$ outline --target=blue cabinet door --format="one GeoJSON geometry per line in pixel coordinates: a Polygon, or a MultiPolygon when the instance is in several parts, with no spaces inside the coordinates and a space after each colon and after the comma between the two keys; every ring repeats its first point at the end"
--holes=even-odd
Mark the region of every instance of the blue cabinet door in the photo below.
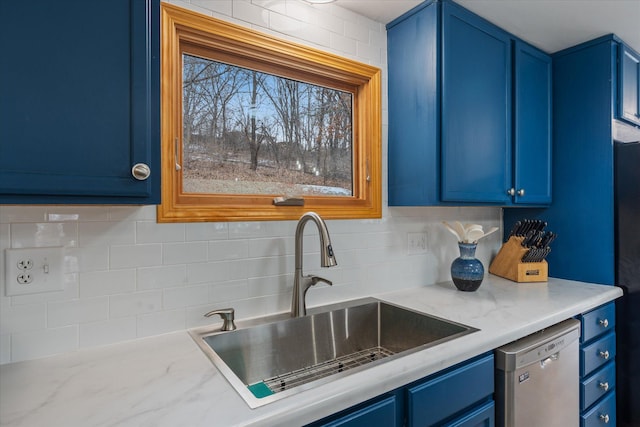
{"type": "Polygon", "coordinates": [[[0,64],[0,113],[3,135],[0,141],[0,203],[158,203],[160,195],[159,128],[159,0],[115,0],[104,3],[79,0],[56,2],[38,0],[26,2],[0,2],[0,8],[3,24],[0,28],[0,44],[4,59],[0,64]],[[139,162],[151,168],[151,176],[145,180],[134,179],[131,168],[139,162]]]}
{"type": "Polygon", "coordinates": [[[439,204],[440,163],[438,154],[440,145],[438,135],[440,111],[439,107],[438,34],[438,4],[431,4],[410,15],[397,25],[392,26],[387,30],[389,111],[388,140],[388,174],[389,202],[390,206],[419,206],[439,204]]]}
{"type": "Polygon", "coordinates": [[[450,202],[484,202],[507,203],[511,201],[507,192],[511,186],[511,40],[508,34],[468,11],[447,1],[443,4],[442,61],[442,164],[442,200],[450,202]]]}
{"type": "Polygon", "coordinates": [[[516,39],[514,46],[514,137],[514,203],[521,204],[550,204],[552,195],[551,190],[551,161],[552,157],[551,132],[552,97],[551,99],[552,65],[550,56],[516,39]]]}
{"type": "Polygon", "coordinates": [[[313,427],[368,427],[375,426],[394,427],[398,425],[397,421],[398,417],[398,408],[395,395],[391,395],[377,402],[341,416],[331,419],[331,421],[322,421],[312,424],[313,427]]]}
{"type": "Polygon", "coordinates": [[[619,48],[618,102],[617,117],[627,121],[635,125],[640,125],[640,56],[622,43],[619,48]]]}

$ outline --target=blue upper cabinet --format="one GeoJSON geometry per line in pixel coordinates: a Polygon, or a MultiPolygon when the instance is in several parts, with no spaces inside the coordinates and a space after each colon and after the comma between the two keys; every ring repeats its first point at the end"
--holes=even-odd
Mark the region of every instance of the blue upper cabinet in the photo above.
{"type": "Polygon", "coordinates": [[[640,55],[635,52],[623,44],[619,44],[619,52],[618,99],[616,112],[617,118],[627,121],[634,125],[640,125],[640,55]]]}
{"type": "Polygon", "coordinates": [[[440,119],[439,36],[437,31],[439,20],[439,8],[437,4],[429,5],[425,3],[415,13],[408,15],[396,25],[389,26],[387,33],[388,59],[388,105],[389,114],[388,137],[388,168],[389,204],[399,206],[418,206],[439,204],[440,162],[440,143],[439,139],[440,119]]]}
{"type": "Polygon", "coordinates": [[[0,44],[4,59],[0,64],[0,112],[3,134],[0,140],[0,203],[135,203],[154,204],[160,202],[159,120],[159,0],[116,0],[101,2],[78,0],[59,2],[39,0],[27,2],[0,2],[3,24],[0,28],[0,44]],[[145,178],[147,165],[151,176],[145,178]]]}
{"type": "Polygon", "coordinates": [[[551,170],[552,148],[551,142],[552,118],[552,62],[550,56],[543,53],[527,44],[517,40],[514,44],[514,160],[513,189],[508,191],[513,194],[515,204],[551,204],[551,170]]]}
{"type": "Polygon", "coordinates": [[[389,204],[411,206],[476,204],[511,205],[515,204],[544,205],[551,202],[550,152],[551,147],[551,60],[548,55],[518,40],[508,33],[450,1],[423,4],[388,25],[389,113],[388,167],[389,171],[389,204]]]}
{"type": "Polygon", "coordinates": [[[510,121],[511,99],[511,40],[507,33],[452,3],[443,3],[442,55],[442,129],[441,140],[442,160],[441,183],[442,187],[441,200],[449,202],[488,202],[507,203],[511,199],[507,192],[511,185],[511,125],[510,121]]]}

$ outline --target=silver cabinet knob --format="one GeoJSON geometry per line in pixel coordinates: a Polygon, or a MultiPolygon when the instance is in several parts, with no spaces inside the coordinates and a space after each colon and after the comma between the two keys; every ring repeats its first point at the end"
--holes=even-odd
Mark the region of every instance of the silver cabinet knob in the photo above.
{"type": "Polygon", "coordinates": [[[609,352],[606,350],[604,351],[600,351],[599,354],[600,357],[606,360],[608,360],[610,356],[609,352]]]}
{"type": "Polygon", "coordinates": [[[609,387],[609,386],[608,382],[600,382],[599,385],[600,388],[605,391],[608,391],[609,387]]]}
{"type": "Polygon", "coordinates": [[[521,189],[517,191],[516,194],[521,197],[525,195],[525,190],[523,189],[521,189]]]}
{"type": "Polygon", "coordinates": [[[609,423],[609,415],[607,414],[600,414],[599,419],[606,424],[609,423]]]}
{"type": "Polygon", "coordinates": [[[143,181],[149,178],[151,171],[148,165],[143,163],[136,163],[132,168],[132,174],[134,178],[138,180],[143,181]]]}
{"type": "Polygon", "coordinates": [[[514,188],[511,188],[507,190],[507,194],[510,196],[514,196],[516,193],[514,188]]]}
{"type": "Polygon", "coordinates": [[[599,323],[602,327],[607,328],[609,324],[608,319],[602,319],[598,321],[600,322],[599,323]]]}

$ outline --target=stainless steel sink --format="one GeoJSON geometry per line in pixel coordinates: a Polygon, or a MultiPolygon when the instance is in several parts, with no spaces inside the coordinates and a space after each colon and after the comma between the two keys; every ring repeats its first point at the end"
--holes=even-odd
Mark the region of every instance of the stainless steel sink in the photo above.
{"type": "Polygon", "coordinates": [[[477,331],[470,327],[370,298],[309,310],[309,316],[292,318],[244,327],[230,332],[212,332],[210,326],[189,331],[195,341],[248,404],[254,408],[389,360],[477,331]]]}

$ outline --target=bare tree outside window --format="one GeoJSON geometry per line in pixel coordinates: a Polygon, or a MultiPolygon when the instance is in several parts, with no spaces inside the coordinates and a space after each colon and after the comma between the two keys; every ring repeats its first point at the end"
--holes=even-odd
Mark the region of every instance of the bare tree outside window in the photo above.
{"type": "Polygon", "coordinates": [[[182,59],[183,82],[182,105],[183,128],[182,149],[182,184],[184,193],[241,194],[267,194],[297,196],[314,195],[353,196],[353,93],[289,79],[184,53],[182,59]]]}

